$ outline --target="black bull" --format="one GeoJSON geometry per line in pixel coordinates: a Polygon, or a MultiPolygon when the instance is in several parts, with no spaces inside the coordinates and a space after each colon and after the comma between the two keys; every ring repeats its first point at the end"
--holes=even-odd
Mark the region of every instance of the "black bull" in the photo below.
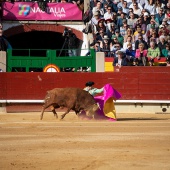
{"type": "Polygon", "coordinates": [[[95,114],[99,107],[95,100],[94,101],[94,97],[84,90],[79,88],[56,88],[49,91],[47,91],[47,94],[45,98],[44,103],[41,114],[40,118],[43,119],[43,115],[46,108],[47,109],[49,106],[55,117],[58,118],[58,116],[55,110],[56,109],[62,107],[63,109],[63,107],[67,109],[65,113],[61,115],[61,119],[63,119],[67,113],[68,114],[72,109],[78,115],[81,111],[85,111],[87,116],[91,116],[95,114]]]}

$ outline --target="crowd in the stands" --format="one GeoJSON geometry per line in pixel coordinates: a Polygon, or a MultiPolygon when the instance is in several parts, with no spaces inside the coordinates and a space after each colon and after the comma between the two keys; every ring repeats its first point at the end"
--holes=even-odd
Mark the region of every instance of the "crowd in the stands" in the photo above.
{"type": "Polygon", "coordinates": [[[103,0],[99,1],[95,0],[90,0],[90,11],[92,15],[91,19],[86,23],[86,28],[82,31],[88,35],[92,34],[93,38],[90,45],[94,47],[96,51],[102,51],[105,53],[105,57],[114,57],[114,61],[113,65],[118,66],[125,65],[137,65],[144,66],[148,65],[153,66],[155,61],[159,62],[163,57],[167,66],[170,60],[170,1],[164,0],[112,0],[103,0]]]}

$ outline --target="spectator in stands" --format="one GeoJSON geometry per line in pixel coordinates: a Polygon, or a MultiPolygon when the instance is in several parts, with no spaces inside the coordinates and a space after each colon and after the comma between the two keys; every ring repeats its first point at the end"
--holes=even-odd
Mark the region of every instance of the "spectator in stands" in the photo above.
{"type": "MultiPolygon", "coordinates": [[[[140,17],[138,18],[136,23],[134,23],[133,28],[135,30],[137,25],[140,25],[141,27],[141,31],[142,29],[143,33],[146,33],[147,22],[147,18],[146,17],[144,18],[140,17]],[[145,21],[143,20],[146,19],[145,21]]],[[[150,22],[150,21],[149,20],[149,22],[150,22]]]]}
{"type": "Polygon", "coordinates": [[[106,28],[106,33],[111,40],[112,34],[116,33],[115,32],[116,26],[113,22],[109,22],[112,20],[107,20],[106,23],[107,21],[106,25],[107,23],[106,28]]]}
{"type": "Polygon", "coordinates": [[[102,3],[99,1],[98,1],[96,6],[94,7],[93,7],[92,11],[94,15],[94,12],[98,12],[99,11],[100,12],[100,16],[103,17],[104,15],[104,9],[102,7],[102,3]]]}
{"type": "Polygon", "coordinates": [[[102,18],[98,20],[98,24],[96,26],[97,32],[96,30],[97,33],[101,31],[99,30],[104,30],[102,31],[106,32],[106,27],[104,18],[102,18]]]}
{"type": "MultiPolygon", "coordinates": [[[[146,27],[150,22],[150,20],[148,12],[146,12],[143,14],[143,18],[141,15],[142,19],[141,24],[146,24],[146,27]]],[[[140,20],[139,21],[140,23],[140,20]]],[[[146,29],[145,30],[146,32],[146,29]]]]}
{"type": "Polygon", "coordinates": [[[117,5],[118,9],[122,8],[124,1],[125,0],[120,0],[117,5]]]}
{"type": "Polygon", "coordinates": [[[117,5],[113,3],[114,2],[110,0],[106,0],[106,2],[109,8],[109,6],[113,9],[110,11],[114,12],[117,12],[118,10],[117,5]]]}
{"type": "Polygon", "coordinates": [[[166,48],[161,50],[162,54],[162,57],[166,57],[167,61],[169,57],[170,60],[170,43],[167,43],[166,46],[166,48]]]}
{"type": "Polygon", "coordinates": [[[159,0],[156,0],[155,4],[156,12],[157,13],[159,13],[159,11],[162,7],[163,9],[165,5],[159,0]]]}
{"type": "Polygon", "coordinates": [[[148,45],[146,41],[144,41],[143,36],[144,35],[140,34],[138,36],[138,40],[135,41],[135,50],[138,49],[140,43],[143,43],[144,45],[144,49],[148,49],[148,45]]]}
{"type": "Polygon", "coordinates": [[[100,42],[96,42],[94,46],[95,52],[100,52],[101,50],[100,46],[100,42]]]}
{"type": "Polygon", "coordinates": [[[102,41],[104,37],[104,32],[105,34],[104,30],[100,29],[99,32],[99,33],[96,37],[96,43],[97,41],[100,42],[102,41]]]}
{"type": "Polygon", "coordinates": [[[138,38],[139,34],[145,35],[144,34],[146,33],[142,30],[141,25],[136,25],[136,28],[134,34],[134,36],[135,42],[138,38]]]}
{"type": "Polygon", "coordinates": [[[93,16],[89,22],[89,24],[92,24],[93,26],[97,26],[98,22],[101,18],[100,14],[97,10],[96,12],[94,12],[93,16]]]}
{"type": "Polygon", "coordinates": [[[122,12],[123,14],[122,7],[121,7],[119,8],[118,9],[117,16],[117,20],[120,18],[121,14],[122,12]]]}
{"type": "Polygon", "coordinates": [[[111,52],[111,47],[112,45],[110,40],[108,36],[106,35],[105,35],[100,45],[100,46],[102,50],[102,52],[106,53],[105,54],[105,57],[111,57],[110,50],[111,52]]]}
{"type": "Polygon", "coordinates": [[[144,13],[148,11],[147,10],[143,8],[141,12],[141,13],[140,17],[144,17],[144,13]]]}
{"type": "Polygon", "coordinates": [[[125,57],[124,59],[124,55],[122,51],[118,51],[117,53],[117,57],[115,59],[114,57],[113,66],[118,66],[119,68],[123,66],[127,66],[127,61],[125,57]]]}
{"type": "Polygon", "coordinates": [[[107,11],[108,5],[107,3],[104,3],[104,7],[103,10],[104,8],[104,13],[108,12],[107,11]]]}
{"type": "Polygon", "coordinates": [[[148,36],[148,43],[149,45],[151,41],[155,42],[156,45],[157,43],[158,45],[159,41],[158,35],[156,30],[152,30],[154,31],[150,32],[150,34],[146,36],[148,36]]]}
{"type": "Polygon", "coordinates": [[[127,5],[127,1],[123,0],[122,10],[124,14],[125,12],[126,16],[129,12],[129,9],[127,5]]]}
{"type": "Polygon", "coordinates": [[[119,51],[123,52],[124,58],[125,56],[125,52],[127,51],[122,48],[120,43],[118,43],[113,45],[112,44],[111,51],[113,57],[115,57],[113,58],[118,57],[117,52],[119,51]]]}
{"type": "Polygon", "coordinates": [[[112,40],[112,46],[116,44],[119,44],[119,42],[117,38],[118,37],[114,37],[112,40]]]}
{"type": "Polygon", "coordinates": [[[129,27],[127,24],[127,20],[123,20],[123,25],[124,26],[120,27],[120,34],[124,37],[127,33],[127,31],[129,27]]]}
{"type": "Polygon", "coordinates": [[[167,19],[167,23],[170,24],[170,9],[167,9],[165,12],[165,18],[167,19]]]}
{"type": "Polygon", "coordinates": [[[150,19],[150,24],[147,25],[146,31],[150,30],[151,28],[156,29],[158,29],[159,25],[156,21],[152,19],[151,21],[150,19]]]}
{"type": "Polygon", "coordinates": [[[136,18],[135,17],[134,13],[132,12],[129,13],[129,18],[127,19],[127,23],[129,26],[129,27],[133,29],[135,24],[136,23],[138,19],[136,18]]]}
{"type": "Polygon", "coordinates": [[[153,66],[154,60],[156,57],[159,61],[160,57],[160,51],[158,47],[156,47],[154,42],[150,42],[150,48],[148,48],[148,51],[147,56],[149,61],[149,65],[152,66],[153,66]]]}
{"type": "Polygon", "coordinates": [[[162,24],[165,28],[166,26],[168,30],[169,28],[168,29],[169,25],[167,21],[168,21],[167,18],[164,18],[162,22],[162,24]]]}
{"type": "Polygon", "coordinates": [[[133,3],[133,13],[139,16],[141,15],[141,10],[138,6],[138,3],[133,3]]]}
{"type": "Polygon", "coordinates": [[[93,8],[97,6],[97,4],[98,0],[91,0],[90,3],[90,10],[93,11],[93,8]]]}
{"type": "Polygon", "coordinates": [[[160,36],[164,33],[166,33],[167,36],[169,33],[169,31],[166,26],[162,25],[159,26],[158,35],[160,36]]]}
{"type": "MultiPolygon", "coordinates": [[[[134,13],[134,3],[138,3],[137,2],[136,0],[132,0],[130,6],[129,4],[129,8],[132,8],[133,10],[134,13]]],[[[139,2],[138,5],[138,6],[141,11],[142,11],[143,7],[142,6],[139,2]]]]}
{"type": "Polygon", "coordinates": [[[112,21],[115,25],[117,22],[117,13],[113,12],[112,21]]]}
{"type": "MultiPolygon", "coordinates": [[[[142,6],[142,8],[145,6],[146,0],[137,0],[136,2],[142,6]]],[[[141,7],[140,9],[142,10],[141,7]]]]}
{"type": "Polygon", "coordinates": [[[114,36],[113,34],[111,39],[116,38],[118,39],[118,41],[121,45],[122,46],[123,46],[124,38],[125,37],[121,36],[119,29],[117,29],[115,30],[115,34],[114,36]]]}
{"type": "Polygon", "coordinates": [[[160,25],[161,25],[164,18],[165,18],[164,10],[165,9],[161,8],[159,9],[159,13],[158,13],[154,16],[156,17],[155,21],[160,25]]]}
{"type": "Polygon", "coordinates": [[[167,42],[165,40],[165,36],[161,35],[159,38],[160,42],[159,40],[158,46],[160,50],[160,56],[164,55],[162,53],[163,48],[164,49],[166,49],[166,46],[167,42]]]}
{"type": "Polygon", "coordinates": [[[156,12],[156,8],[155,5],[154,0],[146,0],[145,6],[144,7],[147,11],[151,13],[155,13],[156,12]]]}
{"type": "Polygon", "coordinates": [[[117,26],[119,29],[122,25],[123,27],[123,20],[126,19],[126,14],[122,12],[120,15],[120,16],[117,21],[117,26]]]}
{"type": "Polygon", "coordinates": [[[132,8],[129,8],[129,11],[127,15],[127,18],[130,18],[130,13],[133,13],[134,15],[134,18],[138,18],[138,15],[134,14],[133,10],[132,8]]]}
{"type": "Polygon", "coordinates": [[[98,12],[94,12],[93,16],[89,22],[88,22],[86,26],[90,27],[92,29],[90,30],[92,33],[92,35],[96,35],[98,32],[97,28],[98,22],[101,18],[100,15],[100,13],[98,12]]]}
{"type": "Polygon", "coordinates": [[[146,66],[147,58],[147,50],[144,49],[144,44],[143,43],[139,43],[138,49],[136,49],[136,54],[135,55],[136,59],[135,63],[139,66],[146,66]]]}
{"type": "Polygon", "coordinates": [[[127,41],[125,43],[124,41],[123,48],[124,49],[126,50],[128,47],[129,42],[131,45],[132,43],[132,49],[134,50],[135,49],[135,45],[132,41],[132,36],[129,35],[127,38],[127,41]]]}
{"type": "Polygon", "coordinates": [[[107,8],[107,12],[105,13],[104,14],[104,18],[105,20],[110,19],[112,20],[113,18],[113,14],[112,9],[109,5],[107,8]]]}
{"type": "Polygon", "coordinates": [[[150,16],[150,20],[155,20],[156,18],[156,14],[155,13],[151,13],[150,16]]]}
{"type": "Polygon", "coordinates": [[[135,41],[133,31],[132,29],[128,28],[127,31],[127,33],[124,37],[124,43],[127,42],[128,35],[129,36],[133,37],[132,38],[132,43],[136,42],[135,41]]]}
{"type": "Polygon", "coordinates": [[[164,30],[163,29],[161,36],[164,36],[165,38],[166,43],[167,42],[170,42],[170,35],[164,30]]]}
{"type": "Polygon", "coordinates": [[[170,2],[169,2],[167,3],[165,4],[167,5],[163,4],[165,5],[164,8],[166,10],[170,9],[170,2]]]}
{"type": "MultiPolygon", "coordinates": [[[[101,50],[100,46],[100,42],[95,42],[89,46],[91,46],[91,48],[94,48],[95,52],[100,52],[101,50]]],[[[89,56],[90,55],[90,51],[89,50],[86,54],[86,56],[89,56]]],[[[88,69],[84,67],[83,69],[88,69]]]]}
{"type": "Polygon", "coordinates": [[[130,42],[128,45],[127,43],[126,56],[126,57],[128,61],[128,65],[134,65],[135,58],[135,54],[136,52],[133,48],[132,50],[132,45],[130,42]]]}

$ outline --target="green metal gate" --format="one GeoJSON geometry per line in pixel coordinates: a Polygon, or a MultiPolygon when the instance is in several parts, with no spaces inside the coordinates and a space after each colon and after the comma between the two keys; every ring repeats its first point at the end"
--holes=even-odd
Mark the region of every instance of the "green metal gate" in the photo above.
{"type": "Polygon", "coordinates": [[[45,67],[49,64],[53,64],[60,68],[60,69],[63,68],[71,67],[75,68],[75,70],[76,72],[78,68],[83,67],[89,67],[91,68],[91,72],[96,72],[96,55],[94,49],[90,49],[90,55],[88,56],[74,56],[76,57],[61,56],[61,54],[59,58],[59,50],[39,49],[38,50],[34,49],[23,49],[19,50],[17,49],[7,50],[7,72],[11,72],[18,71],[18,70],[24,72],[30,72],[30,71],[35,69],[39,69],[39,71],[43,71],[45,67]]]}

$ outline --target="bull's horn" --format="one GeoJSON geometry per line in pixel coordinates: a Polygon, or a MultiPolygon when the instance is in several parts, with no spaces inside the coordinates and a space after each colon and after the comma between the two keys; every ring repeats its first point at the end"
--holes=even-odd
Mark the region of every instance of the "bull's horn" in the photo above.
{"type": "Polygon", "coordinates": [[[98,102],[97,104],[98,106],[101,111],[101,108],[98,102]]]}

